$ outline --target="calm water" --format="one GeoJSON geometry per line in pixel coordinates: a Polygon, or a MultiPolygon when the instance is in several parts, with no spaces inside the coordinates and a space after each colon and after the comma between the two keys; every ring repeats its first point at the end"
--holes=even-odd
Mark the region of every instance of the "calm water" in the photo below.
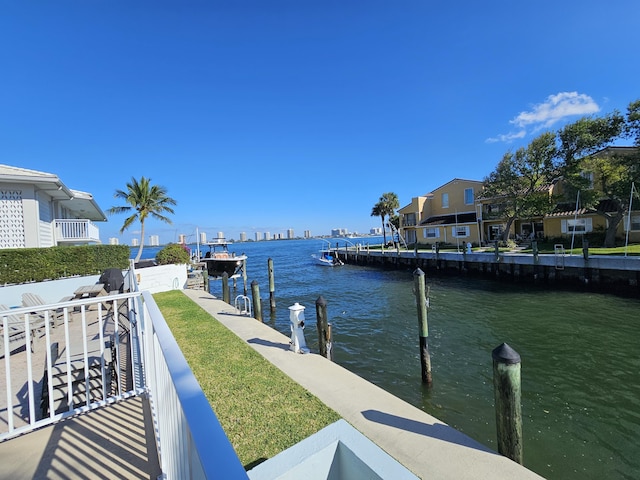
{"type": "MultiPolygon", "coordinates": [[[[265,321],[286,335],[290,335],[288,306],[296,302],[306,306],[307,329],[305,335],[308,346],[317,352],[317,333],[315,325],[315,302],[321,294],[327,301],[329,321],[334,325],[334,361],[489,446],[496,449],[491,350],[505,341],[522,356],[523,429],[525,466],[550,479],[640,478],[640,300],[601,294],[562,292],[474,278],[454,277],[426,279],[430,288],[429,337],[434,383],[430,390],[422,387],[419,361],[418,330],[412,271],[384,271],[367,267],[346,266],[330,268],[313,265],[310,255],[323,247],[318,239],[234,244],[229,249],[248,254],[248,284],[256,280],[260,286],[265,321]],[[269,316],[267,258],[274,259],[277,309],[275,316],[269,316]]],[[[212,282],[211,293],[221,295],[221,282],[212,282]]],[[[142,256],[154,256],[154,250],[142,256]]]]}

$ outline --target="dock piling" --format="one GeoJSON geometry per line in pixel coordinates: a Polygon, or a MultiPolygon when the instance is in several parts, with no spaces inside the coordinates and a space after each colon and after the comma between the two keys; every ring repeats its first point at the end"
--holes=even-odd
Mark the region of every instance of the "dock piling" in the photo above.
{"type": "Polygon", "coordinates": [[[522,423],[521,400],[521,356],[507,344],[503,343],[492,351],[493,365],[493,376],[498,449],[499,453],[518,463],[523,464],[522,423]]]}
{"type": "Polygon", "coordinates": [[[432,385],[431,363],[428,342],[427,300],[425,293],[425,273],[419,268],[414,271],[414,290],[416,298],[418,319],[419,321],[419,334],[420,354],[422,381],[428,385],[432,385]]]}
{"type": "Polygon", "coordinates": [[[323,296],[320,296],[316,301],[316,310],[317,326],[319,341],[319,354],[331,360],[332,360],[332,349],[331,326],[328,322],[327,317],[327,303],[323,296]]]}
{"type": "Polygon", "coordinates": [[[271,313],[275,312],[276,308],[275,295],[274,296],[275,288],[274,274],[273,263],[273,259],[268,257],[268,270],[269,286],[270,308],[271,313]]]}
{"type": "Polygon", "coordinates": [[[222,277],[222,293],[223,301],[227,303],[230,303],[230,297],[229,280],[229,276],[227,272],[223,272],[222,277]]]}
{"type": "Polygon", "coordinates": [[[254,279],[251,283],[252,301],[254,314],[254,318],[261,322],[263,321],[262,316],[261,306],[261,302],[259,290],[259,283],[254,279]]]}

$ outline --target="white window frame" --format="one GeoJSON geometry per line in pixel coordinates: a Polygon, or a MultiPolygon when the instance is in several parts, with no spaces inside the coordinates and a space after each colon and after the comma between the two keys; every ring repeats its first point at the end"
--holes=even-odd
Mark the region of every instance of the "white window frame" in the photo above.
{"type": "Polygon", "coordinates": [[[447,193],[442,193],[441,198],[442,204],[442,208],[449,208],[449,194],[447,193]]]}
{"type": "Polygon", "coordinates": [[[465,205],[473,205],[474,203],[474,189],[472,188],[466,188],[464,191],[464,201],[465,205]],[[468,194],[470,195],[468,198],[468,194]]]}
{"type": "Polygon", "coordinates": [[[425,227],[423,230],[423,235],[425,239],[434,238],[440,238],[440,228],[436,227],[425,227]]]}
{"type": "Polygon", "coordinates": [[[640,215],[633,215],[632,213],[631,218],[631,227],[629,230],[629,225],[628,218],[629,217],[625,216],[624,221],[624,228],[626,232],[626,230],[633,231],[640,231],[640,215]]]}
{"type": "Polygon", "coordinates": [[[588,217],[584,218],[572,219],[561,220],[561,232],[568,234],[583,234],[591,232],[593,229],[592,222],[592,218],[588,217]]]}
{"type": "Polygon", "coordinates": [[[592,189],[594,188],[594,173],[592,172],[583,171],[582,173],[581,171],[581,176],[586,179],[589,183],[589,188],[592,189]]]}
{"type": "Polygon", "coordinates": [[[453,238],[465,238],[470,236],[470,230],[469,226],[465,225],[459,225],[457,226],[452,226],[452,234],[453,238]]]}

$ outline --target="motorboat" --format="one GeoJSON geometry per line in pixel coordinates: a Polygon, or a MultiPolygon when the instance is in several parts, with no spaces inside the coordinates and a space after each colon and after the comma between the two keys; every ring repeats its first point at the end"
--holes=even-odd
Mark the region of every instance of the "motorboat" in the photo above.
{"type": "Polygon", "coordinates": [[[315,263],[322,266],[331,266],[329,267],[344,265],[344,264],[338,257],[334,251],[330,248],[330,243],[327,240],[328,246],[322,249],[316,254],[312,254],[312,258],[314,258],[315,263]]]}
{"type": "Polygon", "coordinates": [[[201,260],[206,264],[207,272],[210,277],[222,277],[225,271],[230,278],[240,276],[242,273],[247,256],[243,254],[237,255],[233,252],[229,252],[228,248],[228,244],[224,238],[218,238],[213,241],[208,243],[209,249],[201,260]]]}

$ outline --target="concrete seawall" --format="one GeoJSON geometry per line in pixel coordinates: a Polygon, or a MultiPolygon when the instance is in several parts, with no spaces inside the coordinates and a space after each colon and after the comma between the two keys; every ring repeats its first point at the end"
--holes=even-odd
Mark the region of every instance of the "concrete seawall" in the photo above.
{"type": "Polygon", "coordinates": [[[354,265],[365,265],[390,269],[411,269],[420,268],[426,273],[442,273],[477,274],[496,279],[505,279],[526,282],[556,284],[569,287],[584,287],[590,290],[636,295],[640,293],[640,257],[608,256],[589,256],[586,260],[583,256],[560,254],[542,254],[535,256],[531,254],[483,252],[470,253],[396,250],[373,251],[351,248],[339,248],[336,253],[343,262],[354,265]]]}

